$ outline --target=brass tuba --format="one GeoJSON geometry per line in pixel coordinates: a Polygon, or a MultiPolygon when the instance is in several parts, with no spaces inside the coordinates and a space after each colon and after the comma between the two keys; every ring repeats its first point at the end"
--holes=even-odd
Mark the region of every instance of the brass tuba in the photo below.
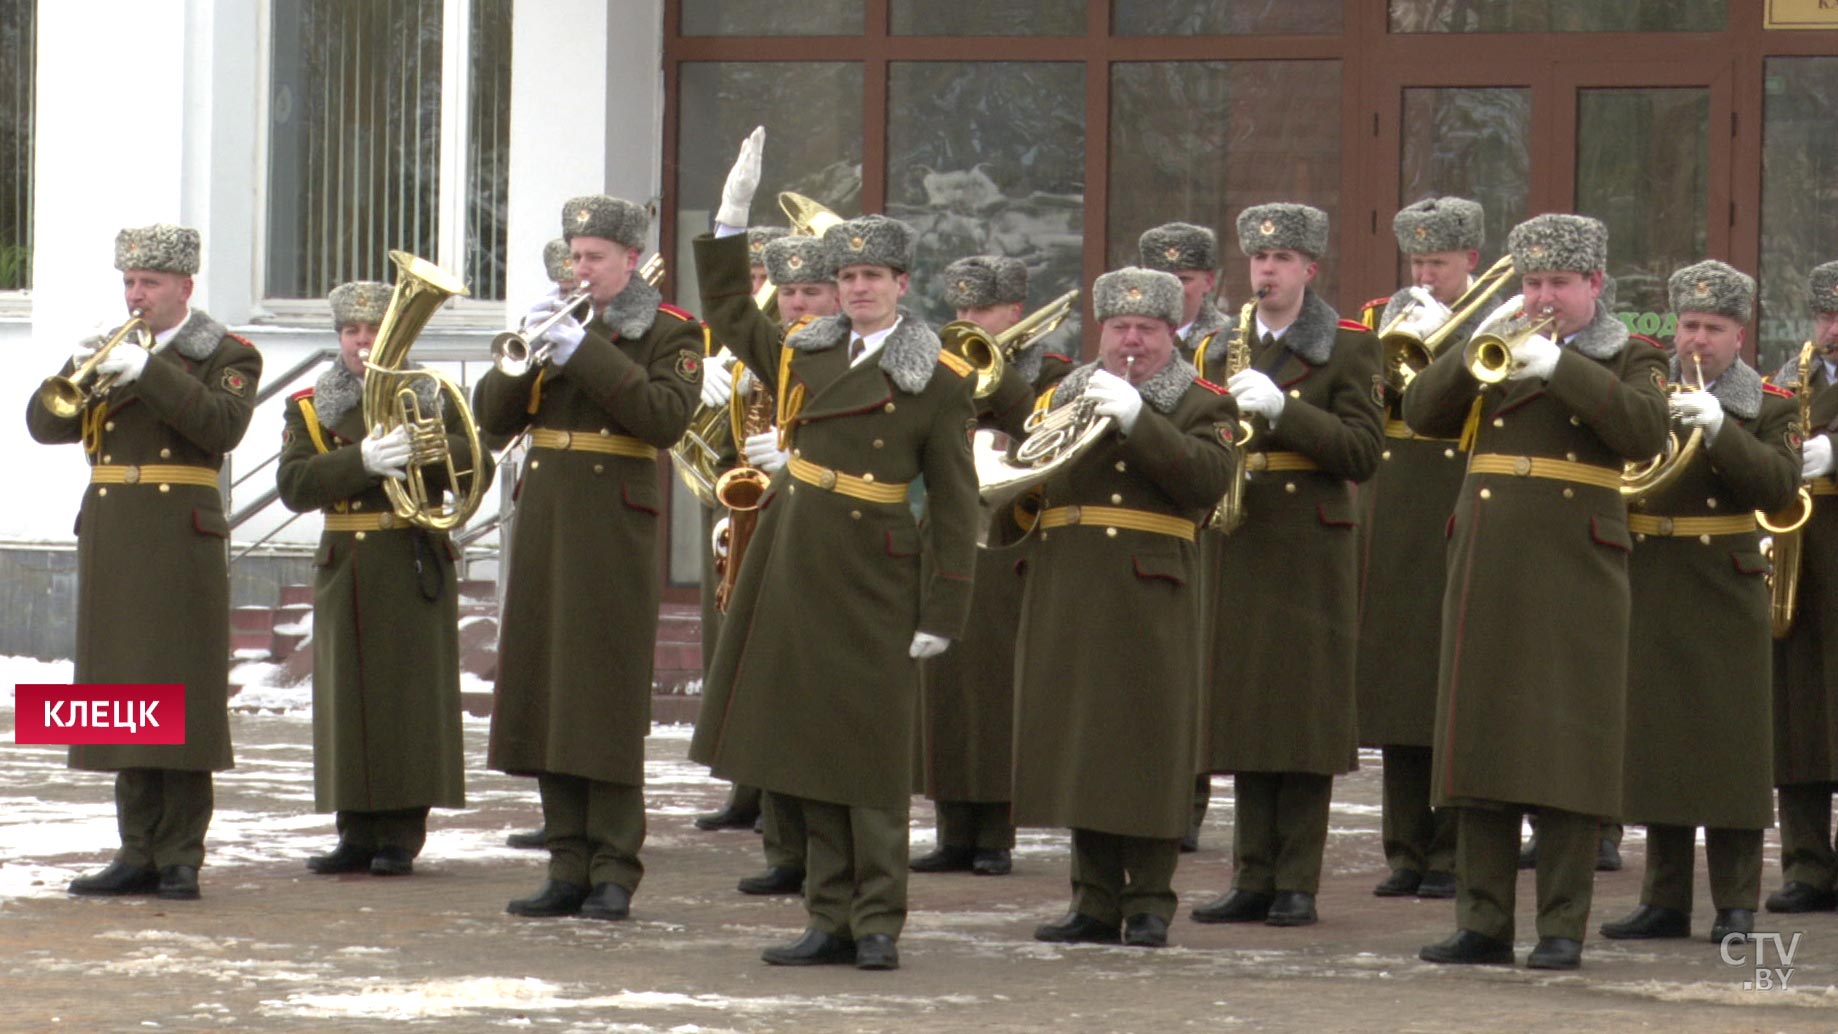
{"type": "Polygon", "coordinates": [[[67,376],[55,375],[44,380],[38,390],[37,399],[47,410],[60,419],[73,418],[92,402],[106,396],[111,389],[115,378],[110,375],[90,380],[100,362],[115,348],[133,339],[131,347],[154,348],[153,335],[142,317],[142,310],[136,309],[130,313],[130,318],[67,376]]]}
{"type": "MultiPolygon", "coordinates": [[[[1688,466],[1702,444],[1704,430],[1700,427],[1695,427],[1681,444],[1677,432],[1669,430],[1664,450],[1647,461],[1625,464],[1619,491],[1623,497],[1631,501],[1657,492],[1672,483],[1688,466]]],[[[1682,384],[1669,385],[1668,391],[1675,394],[1682,390],[1705,390],[1699,356],[1693,355],[1693,370],[1696,376],[1696,385],[1682,384]]]]}
{"type": "Polygon", "coordinates": [[[478,430],[463,389],[450,378],[431,370],[406,368],[408,351],[430,317],[449,297],[469,294],[464,282],[429,262],[395,249],[388,253],[398,270],[395,286],[366,362],[361,408],[367,429],[407,427],[412,450],[403,479],[385,478],[382,484],[397,517],[432,531],[448,531],[465,524],[482,503],[486,481],[477,468],[483,455],[478,430]],[[462,469],[451,452],[440,410],[425,414],[411,382],[418,378],[429,378],[461,419],[469,450],[469,465],[462,469]],[[431,484],[425,469],[434,466],[443,476],[440,484],[431,484]]]}
{"type": "Polygon", "coordinates": [[[977,373],[973,397],[980,399],[993,395],[1009,361],[1039,338],[1054,331],[1067,319],[1076,304],[1080,291],[1074,288],[1028,315],[1008,329],[992,336],[975,323],[965,320],[954,320],[940,329],[939,335],[943,348],[965,359],[977,373]]]}
{"type": "Polygon", "coordinates": [[[1384,369],[1387,380],[1398,392],[1406,389],[1417,374],[1427,367],[1447,341],[1484,305],[1490,301],[1509,283],[1515,272],[1512,256],[1508,254],[1502,257],[1473,283],[1454,304],[1444,323],[1426,336],[1404,327],[1418,306],[1414,301],[1378,332],[1384,355],[1384,369]]]}
{"type": "MultiPolygon", "coordinates": [[[[1771,565],[1768,580],[1770,592],[1770,620],[1773,637],[1784,640],[1791,630],[1797,608],[1797,587],[1802,565],[1803,528],[1813,514],[1813,499],[1809,488],[1801,486],[1794,503],[1784,510],[1773,514],[1756,511],[1757,523],[1772,536],[1767,552],[1771,565]]],[[[1817,350],[1815,342],[1809,340],[1803,345],[1797,361],[1798,384],[1796,388],[1800,434],[1811,434],[1811,403],[1810,380],[1812,363],[1817,350]]]]}

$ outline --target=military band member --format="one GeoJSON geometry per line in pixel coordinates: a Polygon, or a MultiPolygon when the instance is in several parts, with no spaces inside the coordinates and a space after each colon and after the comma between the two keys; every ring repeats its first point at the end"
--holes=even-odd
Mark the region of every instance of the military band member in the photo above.
{"type": "Polygon", "coordinates": [[[1416,433],[1472,440],[1472,456],[1451,523],[1447,588],[1444,599],[1432,804],[1458,807],[1457,934],[1420,952],[1427,962],[1512,964],[1516,865],[1521,816],[1528,807],[1539,807],[1538,943],[1528,959],[1531,968],[1577,968],[1591,899],[1598,820],[1620,808],[1629,608],[1627,558],[1632,545],[1620,489],[1623,464],[1658,454],[1667,430],[1664,352],[1645,341],[1631,341],[1626,327],[1599,303],[1608,232],[1597,219],[1548,213],[1515,226],[1507,241],[1524,290],[1488,321],[1516,342],[1502,382],[1484,388],[1459,350],[1446,350],[1417,377],[1404,398],[1405,419],[1416,433]],[[1520,313],[1536,321],[1548,315],[1554,324],[1535,334],[1520,313]]]}
{"type": "Polygon", "coordinates": [[[570,199],[561,213],[577,276],[592,292],[585,322],[569,315],[547,333],[548,359],[518,377],[493,368],[475,390],[475,412],[482,428],[499,434],[528,430],[532,449],[522,477],[513,546],[516,560],[506,596],[488,762],[494,769],[538,778],[550,855],[548,880],[535,895],[509,903],[511,914],[623,919],[644,870],[638,853],[644,838],[643,772],[660,590],[657,559],[660,494],[656,454],[680,438],[700,390],[704,335],[693,316],[661,302],[657,292],[634,274],[649,225],[643,207],[602,194],[570,199]]]}
{"type": "Polygon", "coordinates": [[[976,487],[967,433],[974,422],[967,363],[941,351],[937,335],[897,303],[907,291],[916,233],[898,220],[871,215],[831,227],[822,237],[838,282],[841,312],[794,328],[781,340],[767,330],[739,334],[738,311],[753,304],[741,281],[714,279],[735,266],[739,237],[699,238],[695,244],[711,326],[777,398],[786,465],[771,480],[717,650],[690,754],[720,776],[798,798],[809,836],[806,889],[808,929],[799,940],[763,951],[765,961],[778,965],[852,964],[865,969],[894,969],[906,908],[908,818],[919,665],[961,634],[968,613],[975,544],[976,487]],[[924,476],[929,528],[923,538],[907,500],[910,481],[924,476]],[[921,549],[933,551],[922,583],[921,549]]]}
{"type": "Polygon", "coordinates": [[[1237,222],[1240,248],[1250,259],[1251,289],[1263,294],[1251,319],[1251,364],[1225,381],[1242,411],[1254,418],[1242,528],[1208,543],[1208,620],[1203,678],[1209,709],[1202,731],[1201,771],[1234,774],[1234,878],[1231,892],[1193,910],[1196,921],[1306,925],[1317,921],[1316,896],[1327,835],[1333,776],[1356,767],[1354,685],[1358,546],[1352,485],[1370,477],[1378,464],[1383,420],[1379,346],[1371,330],[1339,315],[1311,289],[1328,242],[1327,214],[1295,203],[1247,207],[1237,222]]]}
{"type": "MultiPolygon", "coordinates": [[[[1464,475],[1464,459],[1454,438],[1434,439],[1414,434],[1402,420],[1403,385],[1386,369],[1384,443],[1377,472],[1358,492],[1362,557],[1356,674],[1358,726],[1361,744],[1381,748],[1383,761],[1382,843],[1390,875],[1373,889],[1376,896],[1454,897],[1455,814],[1448,809],[1432,809],[1429,804],[1440,619],[1444,579],[1445,526],[1464,475]]],[[[1444,328],[1451,316],[1450,308],[1470,288],[1484,239],[1483,207],[1464,198],[1429,198],[1400,209],[1393,221],[1394,236],[1410,264],[1412,283],[1391,296],[1376,324],[1426,338],[1444,328]]],[[[1485,310],[1447,337],[1441,348],[1460,350],[1485,310]]]]}
{"type": "MultiPolygon", "coordinates": [[[[333,852],[308,858],[307,867],[320,875],[366,871],[379,876],[408,875],[423,845],[430,807],[464,807],[458,644],[458,591],[454,549],[446,533],[431,533],[397,517],[383,486],[388,479],[403,480],[412,449],[406,426],[367,428],[362,403],[366,365],[393,291],[387,283],[361,280],[336,287],[328,297],[339,339],[339,359],[310,388],[289,397],[278,479],[282,502],[295,512],[323,509],[325,525],[315,560],[313,700],[315,810],[335,812],[339,840],[333,852]]],[[[440,393],[424,378],[412,381],[424,413],[441,413],[454,466],[489,478],[492,466],[471,456],[460,413],[442,410],[440,393]]]]}
{"type": "Polygon", "coordinates": [[[1169,272],[1178,277],[1182,285],[1182,320],[1176,332],[1177,342],[1183,359],[1192,365],[1201,361],[1195,357],[1210,353],[1215,361],[1223,354],[1223,346],[1232,328],[1232,319],[1218,309],[1214,301],[1219,265],[1217,238],[1211,229],[1183,222],[1172,222],[1145,231],[1139,238],[1139,263],[1142,268],[1169,272]]]}
{"type": "Polygon", "coordinates": [[[1754,280],[1720,261],[1708,260],[1676,271],[1669,280],[1670,304],[1678,319],[1671,382],[1693,386],[1700,363],[1705,390],[1674,395],[1670,406],[1686,432],[1702,433],[1702,445],[1676,480],[1634,500],[1628,520],[1635,541],[1629,564],[1631,596],[1623,819],[1647,825],[1646,872],[1638,909],[1622,920],[1601,925],[1608,938],[1689,937],[1695,829],[1704,826],[1715,916],[1710,939],[1751,933],[1760,897],[1763,832],[1772,822],[1769,592],[1754,511],[1779,512],[1793,501],[1799,480],[1795,408],[1787,391],[1769,386],[1740,357],[1745,328],[1753,313],[1754,280]]]}
{"type": "Polygon", "coordinates": [[[1026,555],[1016,679],[1014,819],[1019,825],[1072,828],[1072,907],[1061,920],[1038,927],[1034,937],[1047,942],[1122,942],[1147,948],[1164,946],[1177,903],[1171,884],[1188,818],[1196,746],[1193,724],[1200,698],[1200,561],[1197,527],[1225,491],[1238,410],[1224,389],[1200,380],[1179,353],[1172,333],[1180,313],[1180,283],[1169,273],[1130,267],[1101,276],[1092,288],[1094,314],[1101,325],[1099,361],[1074,369],[1042,402],[1055,409],[1089,398],[1117,430],[1045,483],[1035,540],[1026,555]],[[1089,633],[1111,627],[1124,638],[1089,633]]]}
{"type": "MultiPolygon", "coordinates": [[[[923,666],[919,783],[937,807],[937,848],[910,861],[914,872],[971,872],[981,875],[1004,875],[1011,872],[1015,830],[1010,817],[1015,646],[1021,589],[1013,552],[999,548],[1019,540],[1023,533],[1009,508],[991,516],[986,541],[991,548],[978,551],[970,620],[961,643],[923,666]]],[[[993,339],[1020,322],[1028,288],[1027,268],[1019,259],[1003,256],[973,256],[950,263],[941,274],[946,299],[959,320],[975,323],[993,339]]],[[[1065,357],[1047,355],[1045,341],[1036,341],[1005,367],[1004,381],[991,396],[978,401],[978,419],[985,425],[1020,438],[1038,388],[1058,380],[1070,367],[1065,357]]]]}
{"type": "MultiPolygon", "coordinates": [[[[1777,378],[1811,393],[1811,427],[1806,430],[1802,474],[1816,500],[1811,520],[1801,531],[1801,571],[1797,589],[1797,614],[1787,638],[1776,644],[1774,675],[1774,781],[1777,788],[1784,887],[1770,895],[1765,904],[1771,913],[1796,913],[1838,910],[1838,850],[1833,849],[1832,798],[1838,790],[1838,596],[1838,479],[1834,479],[1833,436],[1838,425],[1838,391],[1829,390],[1838,380],[1838,261],[1815,266],[1809,276],[1809,305],[1814,315],[1816,356],[1807,385],[1797,386],[1797,378],[1777,378]]],[[[1793,358],[1782,373],[1794,370],[1793,358]]]]}
{"type": "MultiPolygon", "coordinates": [[[[261,354],[203,311],[188,307],[201,252],[198,231],[165,224],[121,230],[115,241],[115,267],[121,271],[126,309],[139,312],[152,338],[151,352],[129,337],[95,366],[96,379],[113,378],[113,389],[66,418],[53,414],[34,393],[25,417],[32,439],[46,444],[81,443],[91,472],[77,521],[78,590],[74,681],[79,684],[172,683],[184,685],[185,741],[182,745],[81,745],[69,749],[71,769],[114,772],[120,848],[107,868],[72,880],[69,891],[79,895],[155,894],[167,900],[197,899],[205,836],[213,810],[212,773],[233,767],[227,707],[229,648],[228,535],[218,477],[225,457],[240,441],[248,425],[262,367],[261,354]]],[[[66,376],[95,349],[87,342],[60,371],[66,376]]]]}

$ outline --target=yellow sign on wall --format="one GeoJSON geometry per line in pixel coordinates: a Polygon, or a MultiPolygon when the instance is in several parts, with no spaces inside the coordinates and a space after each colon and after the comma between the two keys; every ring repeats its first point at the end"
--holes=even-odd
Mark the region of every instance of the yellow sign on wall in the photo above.
{"type": "Polygon", "coordinates": [[[1838,29],[1838,0],[1766,0],[1765,27],[1771,29],[1838,29]]]}

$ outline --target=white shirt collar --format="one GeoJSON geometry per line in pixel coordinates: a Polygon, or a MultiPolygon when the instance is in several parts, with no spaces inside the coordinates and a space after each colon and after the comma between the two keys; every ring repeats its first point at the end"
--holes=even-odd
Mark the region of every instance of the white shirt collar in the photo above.
{"type": "Polygon", "coordinates": [[[1175,332],[1175,337],[1182,342],[1186,342],[1189,334],[1197,321],[1197,314],[1195,319],[1186,323],[1177,328],[1175,332]]]}
{"type": "Polygon", "coordinates": [[[151,350],[155,353],[162,351],[185,326],[191,318],[191,311],[187,308],[183,318],[171,328],[154,336],[154,348],[151,350]]]}
{"type": "Polygon", "coordinates": [[[1270,330],[1261,317],[1261,312],[1256,317],[1256,328],[1260,338],[1267,335],[1280,342],[1290,326],[1274,331],[1270,330]]]}
{"type": "Polygon", "coordinates": [[[860,355],[853,361],[852,366],[866,362],[882,348],[888,336],[899,326],[903,316],[899,316],[891,326],[865,335],[852,333],[850,341],[852,346],[854,341],[859,340],[863,342],[863,349],[860,355]]]}
{"type": "Polygon", "coordinates": [[[1821,356],[1820,361],[1824,367],[1826,374],[1826,379],[1828,383],[1838,382],[1838,361],[1821,356]]]}

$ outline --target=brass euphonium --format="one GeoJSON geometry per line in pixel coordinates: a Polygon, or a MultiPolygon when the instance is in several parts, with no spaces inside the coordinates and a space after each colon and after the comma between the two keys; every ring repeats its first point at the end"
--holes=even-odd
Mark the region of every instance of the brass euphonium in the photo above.
{"type": "Polygon", "coordinates": [[[406,368],[408,351],[430,317],[449,297],[469,294],[464,282],[429,262],[394,249],[388,255],[398,270],[395,286],[366,362],[361,408],[367,429],[407,427],[412,450],[403,479],[385,478],[382,483],[396,517],[432,531],[447,531],[465,524],[483,501],[486,480],[477,468],[484,454],[465,390],[448,377],[431,370],[406,368]],[[440,409],[424,414],[412,382],[420,377],[430,379],[461,421],[468,446],[467,466],[461,467],[450,447],[440,409]],[[426,469],[438,468],[440,483],[432,483],[426,469]]]}
{"type": "Polygon", "coordinates": [[[114,376],[93,377],[97,366],[115,348],[133,339],[131,347],[153,348],[153,335],[142,317],[142,310],[136,309],[130,313],[130,318],[67,376],[55,375],[44,380],[38,391],[38,400],[47,410],[60,419],[70,419],[76,416],[91,402],[107,395],[113,386],[114,376]]]}
{"type": "MultiPolygon", "coordinates": [[[[1254,427],[1248,420],[1240,419],[1239,435],[1230,452],[1227,490],[1206,521],[1206,527],[1224,534],[1230,534],[1242,525],[1245,518],[1244,495],[1248,472],[1246,447],[1254,437],[1254,427]]],[[[1268,292],[1268,287],[1258,289],[1254,296],[1241,308],[1235,333],[1228,345],[1224,368],[1225,380],[1251,366],[1250,338],[1253,331],[1258,303],[1268,292]]]]}
{"type": "Polygon", "coordinates": [[[1378,332],[1384,355],[1384,369],[1387,380],[1398,392],[1406,389],[1417,374],[1427,367],[1450,338],[1484,305],[1490,301],[1509,283],[1515,272],[1512,257],[1508,254],[1500,258],[1457,299],[1444,322],[1426,336],[1408,328],[1407,324],[1418,306],[1414,301],[1378,332]]]}
{"type": "MultiPolygon", "coordinates": [[[[1664,450],[1647,461],[1625,464],[1619,493],[1630,501],[1657,492],[1673,482],[1687,468],[1701,446],[1703,439],[1703,427],[1694,427],[1682,444],[1676,431],[1669,430],[1664,450]]],[[[1669,394],[1676,394],[1684,390],[1705,391],[1700,358],[1695,354],[1691,357],[1697,384],[1673,384],[1668,386],[1669,394]]]]}
{"type": "MultiPolygon", "coordinates": [[[[1773,637],[1784,640],[1791,630],[1797,608],[1797,584],[1801,573],[1803,528],[1813,514],[1813,499],[1810,489],[1802,484],[1793,504],[1783,511],[1771,514],[1756,510],[1757,522],[1771,537],[1767,553],[1771,563],[1768,578],[1770,593],[1770,620],[1773,637]]],[[[1796,388],[1799,434],[1811,434],[1811,403],[1810,380],[1812,365],[1817,349],[1815,342],[1809,340],[1802,347],[1797,362],[1798,384],[1796,388]]]]}
{"type": "Polygon", "coordinates": [[[972,396],[979,399],[992,395],[998,387],[1007,363],[1037,339],[1057,329],[1068,317],[1079,296],[1079,290],[1074,288],[1028,315],[1011,327],[993,336],[971,321],[955,320],[940,328],[939,335],[944,350],[957,354],[970,364],[977,374],[972,396]]]}

